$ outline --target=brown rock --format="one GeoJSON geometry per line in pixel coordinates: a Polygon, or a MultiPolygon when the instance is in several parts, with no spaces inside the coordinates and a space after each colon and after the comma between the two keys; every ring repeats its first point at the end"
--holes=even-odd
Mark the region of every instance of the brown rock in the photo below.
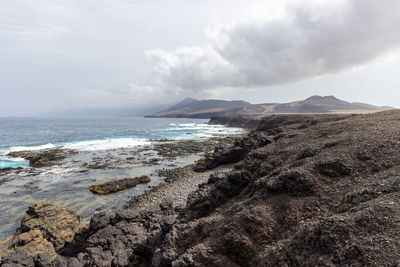
{"type": "Polygon", "coordinates": [[[48,255],[50,259],[55,259],[56,255],[53,244],[46,240],[43,236],[40,230],[32,230],[28,232],[23,233],[16,238],[15,245],[14,243],[15,248],[20,248],[24,249],[27,254],[27,257],[32,257],[38,254],[44,253],[44,254],[48,255]]]}
{"type": "Polygon", "coordinates": [[[102,195],[114,193],[120,191],[134,187],[139,184],[147,183],[150,182],[150,178],[146,176],[141,176],[139,177],[122,179],[108,182],[102,184],[94,185],[89,188],[93,193],[102,195]]]}
{"type": "Polygon", "coordinates": [[[54,246],[55,250],[57,250],[64,246],[65,242],[72,242],[76,232],[80,231],[81,226],[78,219],[73,211],[66,207],[61,207],[55,206],[51,201],[45,201],[43,202],[37,202],[31,203],[27,212],[21,223],[21,229],[23,232],[27,232],[38,229],[43,233],[43,237],[50,241],[54,246]]]}
{"type": "Polygon", "coordinates": [[[21,223],[21,227],[17,230],[15,234],[0,242],[0,256],[1,264],[8,264],[19,263],[23,260],[28,260],[39,254],[44,255],[51,261],[57,257],[56,251],[62,248],[65,244],[70,242],[74,239],[75,233],[82,229],[83,225],[80,225],[79,220],[75,215],[73,211],[65,207],[59,207],[48,201],[44,202],[37,202],[31,203],[27,212],[21,223]]]}

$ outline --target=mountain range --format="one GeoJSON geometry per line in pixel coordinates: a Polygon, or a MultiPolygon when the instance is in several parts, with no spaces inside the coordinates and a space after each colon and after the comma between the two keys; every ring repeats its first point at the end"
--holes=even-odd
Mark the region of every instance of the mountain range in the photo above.
{"type": "Polygon", "coordinates": [[[146,116],[147,117],[159,117],[182,118],[209,118],[215,116],[240,115],[265,114],[279,114],[302,113],[364,113],[388,110],[394,108],[385,106],[381,107],[363,103],[353,102],[348,102],[337,98],[333,96],[319,96],[315,95],[303,100],[286,103],[276,103],[254,104],[239,100],[235,101],[219,100],[199,100],[191,98],[186,98],[174,106],[146,116]]]}

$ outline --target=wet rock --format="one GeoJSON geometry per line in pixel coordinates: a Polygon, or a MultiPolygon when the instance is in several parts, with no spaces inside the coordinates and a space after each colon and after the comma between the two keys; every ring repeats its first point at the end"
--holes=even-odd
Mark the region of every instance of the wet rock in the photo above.
{"type": "Polygon", "coordinates": [[[149,183],[151,179],[147,176],[140,176],[142,177],[129,178],[118,180],[108,182],[101,184],[90,186],[89,190],[96,194],[104,195],[105,194],[109,194],[117,192],[134,187],[139,184],[149,183]]]}
{"type": "MultiPolygon", "coordinates": [[[[6,168],[0,168],[0,175],[6,175],[12,173],[18,173],[24,170],[24,168],[22,167],[8,167],[6,168]]],[[[4,179],[0,179],[0,185],[7,181],[8,179],[6,178],[2,178],[4,179]]]]}
{"type": "Polygon", "coordinates": [[[59,164],[61,160],[65,159],[66,157],[77,152],[60,148],[56,148],[54,149],[49,149],[37,151],[25,151],[11,152],[6,155],[9,157],[19,158],[23,158],[29,161],[29,165],[32,167],[47,167],[59,164]]]}
{"type": "Polygon", "coordinates": [[[109,165],[105,163],[95,162],[90,164],[89,165],[88,163],[87,168],[92,169],[106,169],[109,165]]]}
{"type": "Polygon", "coordinates": [[[11,179],[12,178],[0,178],[0,185],[4,184],[5,183],[11,179]]]}

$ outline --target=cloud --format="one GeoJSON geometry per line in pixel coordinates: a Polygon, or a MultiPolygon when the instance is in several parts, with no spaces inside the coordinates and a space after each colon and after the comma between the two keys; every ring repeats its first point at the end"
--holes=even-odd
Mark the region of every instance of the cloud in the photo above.
{"type": "Polygon", "coordinates": [[[399,47],[400,43],[400,32],[397,27],[400,23],[400,0],[344,0],[331,3],[327,1],[287,1],[274,4],[270,1],[265,1],[249,9],[245,16],[226,24],[207,29],[208,45],[196,47],[181,47],[172,52],[161,50],[148,51],[147,55],[155,61],[155,71],[164,85],[191,91],[208,90],[224,87],[251,87],[268,86],[292,82],[340,72],[368,63],[399,47]]]}
{"type": "Polygon", "coordinates": [[[205,47],[185,47],[179,48],[174,52],[172,53],[161,50],[155,50],[147,52],[147,55],[160,60],[154,69],[164,78],[167,83],[175,83],[180,85],[180,87],[193,89],[206,88],[221,83],[224,79],[228,79],[232,78],[230,74],[238,71],[235,66],[225,59],[211,46],[205,47]],[[198,81],[195,83],[192,81],[198,81]]]}

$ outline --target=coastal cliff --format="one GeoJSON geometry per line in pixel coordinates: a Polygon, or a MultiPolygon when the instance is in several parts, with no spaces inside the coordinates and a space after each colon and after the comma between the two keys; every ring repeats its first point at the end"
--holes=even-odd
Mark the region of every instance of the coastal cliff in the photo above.
{"type": "MultiPolygon", "coordinates": [[[[258,125],[245,136],[238,138],[229,146],[217,146],[194,166],[193,170],[210,172],[209,179],[188,195],[186,206],[176,206],[173,200],[166,198],[160,199],[158,207],[141,209],[137,205],[138,201],[133,201],[124,208],[112,214],[100,213],[94,215],[88,226],[75,234],[74,240],[67,242],[51,258],[40,254],[23,261],[24,266],[316,266],[353,265],[358,266],[399,265],[400,261],[397,253],[400,249],[400,205],[398,201],[400,194],[400,111],[396,110],[371,114],[355,115],[271,115],[255,119],[215,118],[210,123],[227,122],[231,126],[248,125],[258,125]],[[235,164],[229,172],[211,172],[221,164],[235,164]]],[[[20,254],[12,252],[3,256],[2,262],[4,266],[23,263],[20,254]]],[[[183,178],[189,180],[196,175],[191,173],[183,178]]]]}

